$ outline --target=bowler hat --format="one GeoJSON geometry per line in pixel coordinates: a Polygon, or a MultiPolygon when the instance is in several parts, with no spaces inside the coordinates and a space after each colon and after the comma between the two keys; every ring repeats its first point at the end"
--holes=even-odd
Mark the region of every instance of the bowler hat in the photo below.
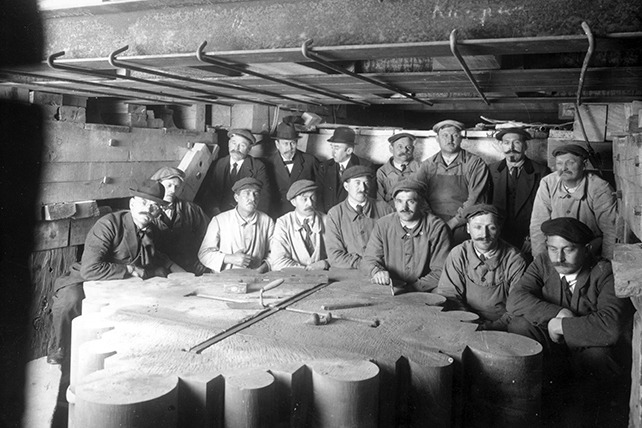
{"type": "Polygon", "coordinates": [[[495,215],[498,219],[503,219],[503,214],[498,208],[493,205],[487,204],[476,204],[465,208],[462,212],[462,216],[468,220],[475,217],[479,215],[487,214],[491,214],[495,215]]]}
{"type": "Polygon", "coordinates": [[[150,179],[157,181],[167,180],[173,178],[179,178],[182,182],[185,177],[185,173],[181,170],[175,167],[171,167],[163,166],[152,175],[150,179]]]}
{"type": "Polygon", "coordinates": [[[521,128],[504,128],[506,129],[502,129],[494,135],[497,140],[501,140],[504,135],[511,133],[520,135],[525,138],[523,139],[526,140],[530,140],[532,137],[528,132],[521,128]]]}
{"type": "Polygon", "coordinates": [[[575,144],[566,144],[568,145],[563,145],[554,149],[552,153],[554,157],[558,156],[558,155],[570,153],[585,159],[589,158],[589,154],[587,150],[580,146],[575,144]]]}
{"type": "Polygon", "coordinates": [[[570,242],[583,245],[587,244],[594,239],[594,234],[588,226],[582,222],[572,217],[559,217],[543,222],[541,225],[542,232],[547,236],[559,236],[570,242]]]}
{"type": "Polygon", "coordinates": [[[275,139],[292,140],[296,140],[300,137],[294,126],[294,124],[290,123],[281,122],[277,127],[275,139]]]}
{"type": "Polygon", "coordinates": [[[392,144],[396,141],[402,138],[408,138],[413,142],[416,140],[416,136],[413,135],[409,133],[397,133],[399,134],[395,134],[388,138],[388,143],[392,144]]]}
{"type": "Polygon", "coordinates": [[[354,145],[356,144],[356,135],[354,130],[348,127],[337,127],[334,131],[332,137],[327,141],[334,143],[342,143],[354,145]]]}
{"type": "Polygon", "coordinates": [[[369,167],[361,165],[357,165],[348,168],[344,171],[341,177],[341,181],[344,182],[348,181],[349,179],[358,177],[365,176],[373,177],[374,175],[373,170],[369,167]]]}
{"type": "Polygon", "coordinates": [[[435,133],[438,133],[440,129],[447,126],[451,126],[456,128],[461,131],[465,129],[465,125],[462,123],[458,121],[452,120],[443,120],[434,125],[432,129],[435,133]]]}
{"type": "Polygon", "coordinates": [[[237,193],[244,189],[254,187],[261,191],[263,185],[260,181],[255,178],[251,177],[245,177],[235,182],[232,188],[233,193],[237,193]]]}
{"type": "Polygon", "coordinates": [[[136,188],[130,188],[132,195],[153,201],[161,205],[166,205],[169,203],[163,200],[165,193],[165,188],[157,181],[146,179],[141,185],[136,188]]]}
{"type": "Polygon", "coordinates": [[[300,180],[294,182],[290,187],[286,195],[286,199],[290,200],[303,193],[310,191],[315,191],[318,187],[314,181],[304,179],[300,180]]]}
{"type": "Polygon", "coordinates": [[[422,182],[412,179],[404,179],[406,180],[401,180],[396,183],[392,189],[391,193],[394,198],[398,192],[403,191],[415,191],[419,196],[424,197],[426,191],[426,187],[422,182]]]}
{"type": "Polygon", "coordinates": [[[233,135],[238,135],[248,140],[252,145],[256,143],[256,140],[254,136],[249,129],[231,129],[227,134],[230,139],[233,135]]]}

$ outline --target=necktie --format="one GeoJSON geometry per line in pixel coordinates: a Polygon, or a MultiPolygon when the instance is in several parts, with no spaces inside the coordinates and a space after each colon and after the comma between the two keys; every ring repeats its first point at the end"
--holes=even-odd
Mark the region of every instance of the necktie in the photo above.
{"type": "Polygon", "coordinates": [[[283,161],[285,165],[289,165],[293,164],[293,160],[285,160],[283,161]]]}
{"type": "Polygon", "coordinates": [[[344,165],[340,164],[339,167],[339,172],[340,176],[344,173],[345,169],[344,165]]]}
{"type": "Polygon", "coordinates": [[[485,262],[487,259],[485,255],[481,254],[480,253],[479,258],[482,262],[485,262]]]}
{"type": "Polygon", "coordinates": [[[511,167],[510,170],[510,174],[513,180],[517,180],[518,176],[518,168],[516,167],[511,167]]]}
{"type": "Polygon", "coordinates": [[[314,246],[311,239],[312,232],[309,224],[308,219],[304,219],[302,226],[305,232],[304,236],[303,236],[306,249],[308,252],[310,256],[314,253],[314,246]]]}
{"type": "Polygon", "coordinates": [[[403,172],[406,170],[407,166],[407,164],[401,164],[400,167],[400,171],[403,172]]]}
{"type": "Polygon", "coordinates": [[[233,182],[238,172],[238,168],[237,170],[238,164],[236,163],[237,162],[233,163],[232,168],[230,172],[230,177],[233,182]]]}
{"type": "Polygon", "coordinates": [[[564,293],[566,299],[567,299],[569,307],[572,299],[572,292],[570,288],[570,285],[567,280],[565,276],[561,276],[561,286],[564,293]]]}
{"type": "Polygon", "coordinates": [[[364,216],[363,205],[357,205],[356,208],[357,215],[360,217],[364,216]]]}

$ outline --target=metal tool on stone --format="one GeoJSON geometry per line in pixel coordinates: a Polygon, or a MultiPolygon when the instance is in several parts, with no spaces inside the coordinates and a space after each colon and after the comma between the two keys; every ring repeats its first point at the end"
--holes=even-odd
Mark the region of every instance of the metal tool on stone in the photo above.
{"type": "Polygon", "coordinates": [[[246,305],[240,309],[262,309],[268,306],[264,303],[264,299],[273,299],[282,297],[280,296],[274,296],[268,297],[264,296],[264,292],[268,291],[277,287],[284,282],[283,277],[270,282],[260,289],[259,296],[249,296],[244,299],[235,299],[202,293],[196,291],[186,294],[185,297],[193,296],[215,300],[226,302],[230,308],[239,309],[239,307],[234,307],[229,304],[246,305]],[[259,303],[252,302],[248,302],[248,299],[253,299],[259,298],[259,303]]]}
{"type": "Polygon", "coordinates": [[[282,310],[310,315],[314,317],[316,315],[322,320],[326,319],[328,321],[323,324],[326,324],[335,319],[350,321],[355,322],[364,323],[372,327],[377,327],[380,325],[380,321],[378,319],[370,320],[351,317],[347,317],[342,315],[334,315],[330,312],[324,313],[320,313],[293,308],[286,307],[282,310]]]}
{"type": "Polygon", "coordinates": [[[370,302],[360,302],[357,301],[353,302],[347,302],[332,304],[327,304],[320,306],[324,310],[336,310],[363,307],[371,306],[373,304],[370,302]]]}

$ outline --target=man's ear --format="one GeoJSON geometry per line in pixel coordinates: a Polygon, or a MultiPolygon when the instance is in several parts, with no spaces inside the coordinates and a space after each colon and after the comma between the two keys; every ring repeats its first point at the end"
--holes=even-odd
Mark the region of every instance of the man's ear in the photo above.
{"type": "Polygon", "coordinates": [[[348,181],[344,181],[343,184],[344,189],[347,191],[348,191],[348,183],[349,179],[348,181]]]}
{"type": "Polygon", "coordinates": [[[349,155],[351,155],[354,151],[354,147],[350,146],[349,145],[346,149],[346,153],[349,155]]]}
{"type": "Polygon", "coordinates": [[[239,194],[238,193],[234,193],[234,200],[238,203],[239,194]]]}
{"type": "Polygon", "coordinates": [[[296,208],[296,205],[294,201],[294,197],[293,199],[289,201],[292,205],[292,206],[296,208]]]}
{"type": "Polygon", "coordinates": [[[470,236],[470,231],[469,224],[470,223],[466,222],[466,231],[470,236]]]}
{"type": "Polygon", "coordinates": [[[389,144],[389,150],[392,155],[393,153],[393,145],[391,144],[389,144]]]}

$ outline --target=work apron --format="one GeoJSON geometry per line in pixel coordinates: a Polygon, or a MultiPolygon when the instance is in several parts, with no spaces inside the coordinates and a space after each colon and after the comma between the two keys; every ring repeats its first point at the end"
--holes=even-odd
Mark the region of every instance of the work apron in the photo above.
{"type": "MultiPolygon", "coordinates": [[[[457,214],[458,210],[468,198],[468,185],[463,175],[445,175],[435,174],[429,181],[427,186],[428,190],[428,199],[431,211],[445,222],[447,222],[457,214]]],[[[460,244],[470,238],[463,224],[451,230],[451,237],[453,246],[460,244]]]]}

